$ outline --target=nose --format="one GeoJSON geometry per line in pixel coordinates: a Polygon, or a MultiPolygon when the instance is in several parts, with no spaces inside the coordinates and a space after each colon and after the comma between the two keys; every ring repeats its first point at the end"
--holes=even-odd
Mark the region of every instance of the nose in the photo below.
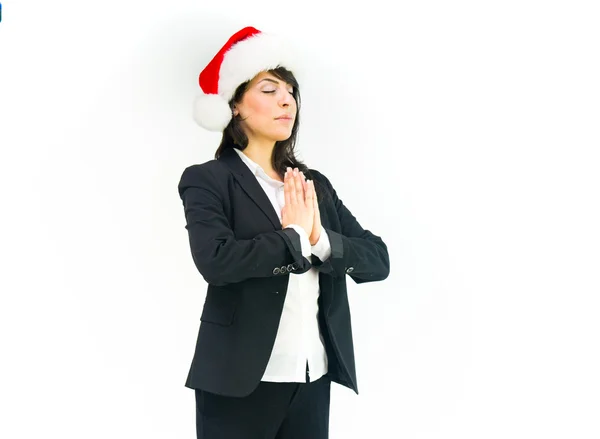
{"type": "Polygon", "coordinates": [[[281,99],[280,100],[280,105],[283,106],[287,106],[291,105],[294,100],[294,97],[286,90],[285,90],[281,99]]]}

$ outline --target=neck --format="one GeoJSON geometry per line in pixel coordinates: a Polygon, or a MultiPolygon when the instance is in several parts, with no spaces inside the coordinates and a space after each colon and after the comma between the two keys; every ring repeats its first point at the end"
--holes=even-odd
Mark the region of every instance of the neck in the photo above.
{"type": "Polygon", "coordinates": [[[262,167],[265,172],[269,173],[274,171],[272,165],[272,156],[275,144],[275,142],[271,141],[263,142],[249,141],[248,145],[243,151],[243,153],[256,163],[262,167]]]}

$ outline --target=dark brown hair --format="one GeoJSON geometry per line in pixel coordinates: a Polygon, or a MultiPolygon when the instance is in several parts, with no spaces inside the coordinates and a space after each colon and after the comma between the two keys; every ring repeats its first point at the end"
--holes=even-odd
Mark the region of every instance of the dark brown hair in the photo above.
{"type": "MultiPolygon", "coordinates": [[[[298,83],[292,72],[283,67],[279,66],[277,68],[267,71],[293,87],[293,96],[297,105],[297,112],[291,135],[288,139],[281,141],[276,141],[272,156],[272,164],[273,168],[282,179],[288,166],[302,171],[307,178],[312,178],[307,166],[295,157],[295,147],[297,135],[299,127],[300,113],[300,96],[298,83]]],[[[218,159],[225,149],[237,147],[238,149],[243,150],[248,146],[248,139],[240,124],[241,118],[239,115],[233,117],[223,132],[221,143],[215,153],[215,159],[218,159]]],[[[239,103],[244,95],[250,82],[246,81],[238,86],[229,104],[232,111],[235,103],[239,103]]]]}

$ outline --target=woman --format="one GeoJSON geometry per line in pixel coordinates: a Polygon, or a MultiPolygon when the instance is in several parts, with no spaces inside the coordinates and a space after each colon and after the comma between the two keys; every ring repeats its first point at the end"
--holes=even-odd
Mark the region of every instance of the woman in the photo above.
{"type": "Polygon", "coordinates": [[[194,103],[194,117],[197,123],[208,130],[222,132],[222,140],[213,160],[185,168],[177,188],[183,203],[193,262],[208,285],[194,357],[185,386],[195,389],[198,439],[243,439],[319,439],[328,437],[330,386],[332,380],[357,392],[350,312],[346,288],[346,274],[357,283],[383,280],[389,275],[389,258],[386,246],[382,239],[362,227],[338,197],[329,180],[321,173],[306,166],[294,157],[294,146],[299,124],[299,87],[294,72],[299,71],[291,52],[280,39],[249,26],[234,34],[200,74],[199,83],[203,93],[194,103]]]}

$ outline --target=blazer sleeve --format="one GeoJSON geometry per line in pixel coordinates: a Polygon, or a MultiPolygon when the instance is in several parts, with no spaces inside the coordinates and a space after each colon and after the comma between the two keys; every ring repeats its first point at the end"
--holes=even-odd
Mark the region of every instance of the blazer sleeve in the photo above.
{"type": "Polygon", "coordinates": [[[196,267],[207,283],[218,286],[240,282],[250,278],[261,278],[303,273],[311,269],[311,263],[302,253],[300,235],[292,227],[258,234],[252,239],[235,239],[234,233],[225,214],[222,198],[227,195],[218,189],[218,180],[207,166],[193,165],[184,170],[178,186],[178,190],[183,204],[192,257],[196,267]]]}
{"type": "Polygon", "coordinates": [[[331,253],[328,259],[323,261],[313,254],[311,263],[322,272],[336,276],[343,276],[347,274],[358,284],[366,282],[385,280],[388,276],[390,271],[390,264],[387,246],[380,237],[363,228],[338,196],[330,181],[320,172],[321,180],[332,198],[341,226],[341,234],[325,227],[331,245],[331,253]]]}

